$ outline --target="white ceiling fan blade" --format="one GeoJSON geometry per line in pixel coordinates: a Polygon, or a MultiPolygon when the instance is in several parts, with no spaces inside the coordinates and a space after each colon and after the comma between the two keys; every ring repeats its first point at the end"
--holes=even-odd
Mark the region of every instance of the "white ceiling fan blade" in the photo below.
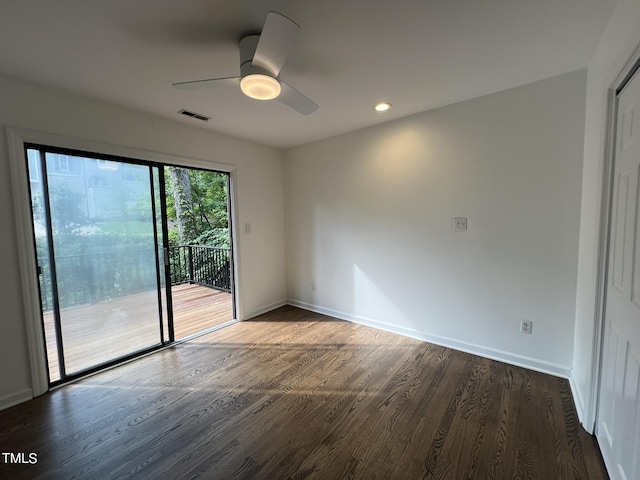
{"type": "Polygon", "coordinates": [[[304,115],[308,115],[316,111],[319,107],[316,103],[284,82],[280,81],[281,87],[281,92],[277,99],[293,109],[304,115]]]}
{"type": "Polygon", "coordinates": [[[288,18],[276,12],[268,12],[263,29],[252,61],[252,65],[266,70],[277,77],[297,39],[301,28],[294,22],[288,18]]]}
{"type": "Polygon", "coordinates": [[[236,86],[239,85],[240,77],[223,77],[225,78],[207,79],[194,81],[182,82],[172,84],[176,89],[187,91],[191,91],[209,88],[217,86],[234,85],[236,86]]]}

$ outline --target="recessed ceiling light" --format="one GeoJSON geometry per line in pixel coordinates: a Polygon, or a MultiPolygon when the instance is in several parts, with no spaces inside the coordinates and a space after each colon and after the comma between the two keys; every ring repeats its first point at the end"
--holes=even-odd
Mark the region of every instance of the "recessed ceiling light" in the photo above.
{"type": "Polygon", "coordinates": [[[391,104],[387,102],[383,102],[376,104],[375,107],[374,107],[376,111],[381,112],[389,110],[391,106],[391,104]]]}

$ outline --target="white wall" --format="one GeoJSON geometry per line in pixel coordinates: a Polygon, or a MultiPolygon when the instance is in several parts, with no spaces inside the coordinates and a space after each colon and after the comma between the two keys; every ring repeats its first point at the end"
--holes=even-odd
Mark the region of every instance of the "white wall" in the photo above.
{"type": "Polygon", "coordinates": [[[285,154],[285,196],[288,292],[290,303],[567,377],[572,365],[583,145],[586,71],[580,71],[288,150],[285,154]],[[469,228],[465,234],[452,232],[453,216],[468,216],[469,228]],[[519,333],[521,317],[534,322],[532,336],[519,333]]]}
{"type": "MultiPolygon", "coordinates": [[[[178,123],[171,122],[51,89],[45,88],[0,76],[0,127],[15,127],[136,149],[235,166],[237,212],[239,224],[252,223],[252,234],[245,234],[243,228],[239,228],[239,270],[241,319],[249,317],[283,303],[286,299],[282,161],[282,153],[276,150],[178,123]]],[[[0,237],[0,304],[2,308],[0,315],[0,408],[31,397],[31,382],[26,339],[25,321],[22,304],[13,201],[9,171],[7,140],[4,131],[0,138],[0,221],[4,233],[0,237]]]]}
{"type": "Polygon", "coordinates": [[[588,69],[586,107],[581,217],[579,261],[576,304],[575,343],[572,378],[574,395],[579,416],[586,429],[592,432],[596,413],[596,385],[594,375],[598,368],[599,356],[599,343],[597,319],[601,306],[598,302],[597,270],[598,266],[598,249],[600,237],[603,177],[605,153],[605,136],[607,120],[607,93],[624,66],[640,43],[640,3],[636,1],[622,1],[616,9],[588,69]]]}

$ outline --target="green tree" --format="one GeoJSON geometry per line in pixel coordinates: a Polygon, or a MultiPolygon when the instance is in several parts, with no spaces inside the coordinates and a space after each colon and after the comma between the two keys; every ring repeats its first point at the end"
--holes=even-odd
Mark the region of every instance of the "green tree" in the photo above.
{"type": "Polygon", "coordinates": [[[174,244],[194,244],[229,248],[228,216],[228,205],[227,176],[220,173],[196,169],[185,169],[177,167],[166,167],[167,191],[167,214],[170,221],[170,241],[174,244]]]}
{"type": "Polygon", "coordinates": [[[187,169],[175,167],[166,167],[172,192],[174,219],[176,223],[180,243],[184,245],[188,244],[197,237],[198,233],[196,222],[190,176],[187,169]]]}
{"type": "Polygon", "coordinates": [[[63,181],[61,182],[51,182],[49,186],[49,195],[52,227],[55,233],[68,233],[74,228],[87,223],[87,217],[85,207],[85,197],[82,192],[75,188],[68,182],[63,181]]]}

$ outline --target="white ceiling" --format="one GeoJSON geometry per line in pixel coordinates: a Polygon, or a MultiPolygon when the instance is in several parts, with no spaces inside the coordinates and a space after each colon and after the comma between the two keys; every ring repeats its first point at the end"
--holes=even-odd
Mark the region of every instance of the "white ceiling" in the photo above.
{"type": "Polygon", "coordinates": [[[586,67],[618,0],[153,0],[0,0],[0,73],[70,91],[279,148],[290,147],[586,67]],[[295,20],[302,28],[299,41],[280,74],[283,79],[319,104],[319,110],[305,117],[276,101],[253,101],[231,86],[184,93],[172,87],[171,83],[239,74],[238,41],[246,33],[259,33],[267,11],[275,10],[295,20]],[[176,114],[182,107],[213,118],[206,124],[176,114]],[[371,107],[381,99],[393,103],[393,109],[381,115],[371,107]]]}

